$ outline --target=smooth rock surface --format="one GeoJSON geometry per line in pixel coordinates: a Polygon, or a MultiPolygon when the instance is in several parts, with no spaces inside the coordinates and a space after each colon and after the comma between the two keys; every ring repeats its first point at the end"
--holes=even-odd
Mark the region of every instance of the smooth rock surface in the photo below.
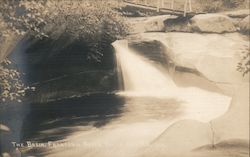
{"type": "Polygon", "coordinates": [[[220,117],[212,121],[213,127],[215,131],[215,142],[218,142],[229,139],[246,139],[249,143],[249,101],[250,103],[249,96],[249,82],[245,82],[247,83],[241,83],[234,86],[234,93],[230,107],[227,113],[220,117]]]}
{"type": "Polygon", "coordinates": [[[178,66],[187,68],[197,70],[204,76],[208,79],[214,82],[223,83],[234,83],[243,81],[248,82],[248,75],[244,79],[241,73],[236,70],[237,65],[240,60],[241,56],[241,51],[249,47],[248,39],[244,36],[238,33],[232,33],[223,35],[215,34],[205,34],[183,33],[147,33],[141,34],[141,40],[157,40],[161,42],[166,48],[165,54],[178,66]]]}
{"type": "Polygon", "coordinates": [[[174,124],[163,132],[150,146],[140,153],[139,157],[145,157],[149,156],[156,157],[163,157],[167,156],[178,157],[182,156],[185,157],[209,157],[213,156],[228,157],[249,157],[249,96],[249,83],[244,83],[239,85],[234,89],[235,95],[233,96],[233,100],[229,109],[225,114],[218,118],[208,123],[203,123],[191,120],[180,121],[174,124]],[[157,152],[157,155],[154,153],[157,152]]]}
{"type": "Polygon", "coordinates": [[[236,30],[236,29],[233,23],[230,19],[230,18],[224,15],[216,14],[200,14],[202,15],[197,15],[192,18],[190,22],[191,22],[191,26],[193,30],[193,31],[197,32],[208,33],[220,33],[231,32],[235,32],[236,30]]]}
{"type": "Polygon", "coordinates": [[[194,148],[209,143],[211,143],[211,131],[209,127],[206,123],[202,123],[197,121],[191,120],[184,120],[176,123],[171,126],[162,133],[149,147],[144,150],[145,151],[138,156],[143,157],[148,157],[146,156],[155,157],[161,157],[172,156],[176,157],[185,156],[187,152],[188,153],[194,148]]]}
{"type": "Polygon", "coordinates": [[[245,36],[239,33],[217,34],[172,33],[145,33],[140,35],[136,40],[149,41],[160,41],[166,48],[166,54],[176,65],[196,70],[212,82],[216,82],[216,85],[226,93],[232,96],[232,102],[227,112],[223,115],[209,122],[202,123],[194,120],[185,120],[177,122],[167,129],[147,148],[143,151],[139,153],[140,157],[154,156],[161,157],[169,156],[176,157],[209,157],[213,156],[230,157],[238,156],[241,157],[249,157],[249,76],[242,77],[242,74],[236,71],[236,67],[241,57],[241,51],[249,47],[249,39],[245,36]],[[153,152],[159,152],[157,155],[153,152]]]}

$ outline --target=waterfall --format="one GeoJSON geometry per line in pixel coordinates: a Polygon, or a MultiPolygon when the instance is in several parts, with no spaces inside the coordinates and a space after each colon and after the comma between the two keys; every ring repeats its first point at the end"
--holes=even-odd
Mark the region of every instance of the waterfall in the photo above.
{"type": "Polygon", "coordinates": [[[221,115],[226,112],[228,108],[231,101],[231,98],[227,96],[195,87],[190,87],[186,88],[182,87],[178,87],[167,73],[162,71],[158,68],[149,60],[130,49],[126,40],[113,42],[113,46],[116,51],[117,62],[121,71],[122,75],[122,82],[124,87],[124,91],[120,92],[119,94],[132,97],[138,96],[143,97],[149,97],[169,99],[175,99],[182,103],[182,110],[184,110],[183,118],[189,118],[207,122],[221,115]]]}
{"type": "Polygon", "coordinates": [[[122,74],[124,86],[124,90],[128,92],[141,93],[153,95],[169,95],[174,92],[173,90],[177,88],[171,78],[153,66],[149,63],[150,61],[143,57],[135,53],[130,50],[128,52],[128,48],[123,44],[127,45],[126,41],[120,42],[116,44],[114,44],[114,47],[118,50],[116,54],[118,64],[122,70],[122,74]]]}

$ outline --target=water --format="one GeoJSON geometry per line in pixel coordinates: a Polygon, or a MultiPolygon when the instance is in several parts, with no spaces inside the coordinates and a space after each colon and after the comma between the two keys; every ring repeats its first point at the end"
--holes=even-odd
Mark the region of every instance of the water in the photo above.
{"type": "Polygon", "coordinates": [[[117,50],[117,60],[121,68],[123,78],[124,86],[126,92],[144,93],[146,94],[147,93],[151,95],[169,95],[174,92],[174,83],[169,76],[165,75],[160,71],[148,63],[146,59],[134,53],[133,53],[125,47],[123,46],[114,44],[117,50]]]}
{"type": "Polygon", "coordinates": [[[118,116],[112,119],[107,123],[101,127],[96,128],[90,125],[86,126],[81,126],[82,128],[73,133],[64,140],[71,143],[81,143],[81,145],[76,147],[51,149],[47,155],[52,157],[71,156],[78,156],[83,154],[87,157],[94,157],[98,156],[103,157],[137,157],[143,149],[150,147],[153,142],[160,138],[162,133],[173,124],[184,119],[190,119],[203,122],[207,122],[225,113],[227,110],[231,100],[230,98],[221,94],[195,87],[190,87],[186,88],[177,86],[175,83],[167,73],[159,69],[150,61],[128,48],[126,41],[118,41],[113,44],[116,51],[118,66],[121,74],[120,79],[122,86],[124,87],[122,91],[117,93],[116,95],[124,100],[118,116]]]}
{"type": "MultiPolygon", "coordinates": [[[[124,89],[114,95],[106,94],[99,94],[87,96],[79,98],[71,98],[53,102],[36,104],[28,104],[26,108],[30,109],[25,118],[23,128],[23,141],[45,142],[49,141],[66,142],[77,146],[48,147],[44,148],[26,148],[21,151],[25,154],[33,156],[43,156],[60,157],[77,156],[96,157],[128,157],[137,156],[138,152],[146,147],[150,147],[152,142],[156,140],[168,127],[177,122],[184,119],[190,119],[203,122],[207,122],[225,113],[230,105],[231,98],[218,93],[196,87],[179,87],[166,71],[161,70],[151,61],[128,48],[126,41],[118,41],[113,44],[116,51],[117,63],[119,67],[120,79],[120,85],[124,89]]],[[[7,114],[12,114],[10,110],[7,114]]]]}
{"type": "Polygon", "coordinates": [[[113,44],[117,51],[117,59],[121,68],[123,78],[124,86],[125,91],[120,93],[119,94],[131,97],[149,97],[165,99],[172,99],[181,102],[182,106],[183,114],[177,119],[193,119],[204,122],[208,122],[213,119],[221,115],[226,112],[230,104],[231,98],[217,93],[208,91],[195,87],[187,87],[189,88],[178,87],[167,73],[159,69],[149,60],[128,48],[126,41],[118,41],[113,44]]]}

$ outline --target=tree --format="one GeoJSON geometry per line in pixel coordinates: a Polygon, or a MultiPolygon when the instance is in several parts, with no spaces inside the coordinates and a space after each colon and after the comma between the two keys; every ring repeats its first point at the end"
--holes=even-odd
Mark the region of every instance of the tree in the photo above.
{"type": "MultiPolygon", "coordinates": [[[[115,11],[114,7],[117,7],[117,2],[112,0],[108,1],[98,0],[93,1],[91,0],[77,0],[79,1],[71,0],[0,0],[0,15],[4,21],[6,28],[1,35],[8,35],[10,31],[22,36],[27,35],[40,39],[49,38],[56,41],[61,37],[66,36],[70,44],[71,42],[80,41],[85,44],[90,50],[82,53],[87,53],[87,58],[92,59],[98,62],[102,61],[103,52],[102,48],[110,44],[117,39],[125,35],[127,31],[127,26],[124,19],[119,13],[115,11]]],[[[26,89],[20,78],[20,73],[14,69],[9,69],[8,65],[10,62],[6,60],[0,67],[0,86],[2,95],[0,97],[2,101],[13,100],[21,101],[20,97],[24,95],[26,89]]]]}
{"type": "Polygon", "coordinates": [[[20,35],[25,35],[23,34],[28,33],[40,38],[46,37],[51,38],[57,39],[61,34],[65,34],[69,36],[69,39],[80,39],[90,43],[99,43],[95,41],[100,38],[98,36],[103,34],[102,31],[105,31],[109,34],[110,39],[114,40],[126,34],[127,28],[125,21],[119,13],[114,10],[114,7],[117,7],[117,2],[113,0],[108,1],[97,0],[93,1],[87,0],[37,0],[2,0],[0,6],[0,11],[4,20],[10,29],[20,35]],[[105,27],[105,30],[102,30],[103,25],[109,25],[109,27],[105,27]],[[56,30],[61,30],[60,32],[56,30]]]}

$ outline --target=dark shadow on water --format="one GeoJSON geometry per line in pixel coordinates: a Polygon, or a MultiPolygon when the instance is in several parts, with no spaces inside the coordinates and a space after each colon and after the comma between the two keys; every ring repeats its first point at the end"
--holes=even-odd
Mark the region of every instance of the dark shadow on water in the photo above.
{"type": "MultiPolygon", "coordinates": [[[[42,142],[55,141],[64,139],[68,136],[77,131],[84,130],[82,126],[101,127],[108,123],[112,120],[120,116],[124,103],[123,99],[115,95],[111,94],[95,94],[78,98],[74,98],[58,101],[46,103],[34,104],[25,104],[17,106],[10,106],[2,110],[1,116],[1,120],[4,125],[9,126],[11,130],[11,134],[9,133],[1,134],[1,146],[4,142],[5,150],[15,150],[11,142],[22,142],[26,144],[26,141],[42,142]]],[[[33,150],[32,148],[31,152],[35,151],[35,152],[39,154],[38,152],[42,153],[44,149],[33,150]]]]}
{"type": "Polygon", "coordinates": [[[70,41],[66,35],[57,40],[47,38],[42,40],[33,39],[32,37],[28,37],[20,41],[13,50],[9,57],[12,62],[14,68],[19,70],[22,75],[21,79],[27,86],[36,87],[35,93],[27,93],[25,100],[34,102],[32,103],[14,104],[9,104],[3,107],[0,103],[0,123],[10,128],[11,132],[2,132],[0,129],[0,148],[0,152],[9,152],[15,149],[10,142],[24,142],[28,140],[40,142],[46,141],[54,141],[63,139],[77,130],[79,127],[84,126],[102,127],[114,118],[119,117],[124,103],[122,98],[114,95],[105,93],[111,93],[117,89],[117,85],[115,69],[116,69],[115,60],[111,45],[106,45],[102,47],[102,60],[98,62],[93,59],[89,59],[88,56],[92,51],[87,42],[79,40],[70,41]],[[103,93],[105,94],[92,94],[88,96],[84,96],[79,98],[72,98],[70,97],[83,95],[86,93],[103,93]],[[54,100],[48,103],[33,103],[35,102],[46,102],[54,100]],[[59,98],[64,100],[57,101],[59,98]]]}
{"type": "Polygon", "coordinates": [[[23,138],[24,140],[35,138],[40,141],[50,141],[62,139],[73,132],[72,127],[79,126],[91,125],[96,127],[100,127],[104,125],[114,118],[119,117],[119,114],[122,112],[123,102],[122,98],[116,96],[111,94],[99,94],[97,95],[92,95],[79,98],[75,98],[53,102],[42,104],[30,104],[30,113],[26,116],[23,127],[23,138]],[[41,131],[45,131],[45,134],[39,133],[41,131]],[[52,130],[47,132],[44,130],[52,130]]]}

